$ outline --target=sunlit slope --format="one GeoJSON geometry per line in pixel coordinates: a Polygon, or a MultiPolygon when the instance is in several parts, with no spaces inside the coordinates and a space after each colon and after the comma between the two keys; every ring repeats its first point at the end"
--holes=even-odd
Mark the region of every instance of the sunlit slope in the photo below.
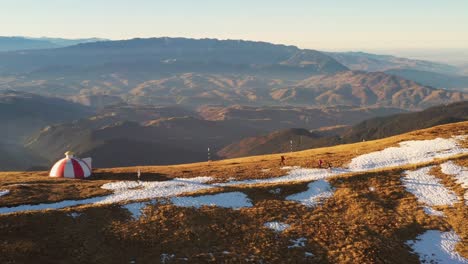
{"type": "Polygon", "coordinates": [[[0,247],[0,261],[5,262],[96,262],[177,263],[186,261],[194,263],[216,262],[227,263],[263,262],[274,263],[418,263],[423,260],[441,263],[466,263],[468,257],[467,194],[466,169],[468,165],[468,121],[430,128],[384,139],[290,153],[170,166],[154,166],[99,169],[90,180],[50,179],[45,172],[0,173],[0,235],[4,241],[0,247]],[[140,168],[142,172],[142,182],[136,182],[136,172],[140,168]],[[332,168],[317,168],[320,159],[332,168]],[[286,156],[285,164],[280,164],[280,155],[286,156]]]}

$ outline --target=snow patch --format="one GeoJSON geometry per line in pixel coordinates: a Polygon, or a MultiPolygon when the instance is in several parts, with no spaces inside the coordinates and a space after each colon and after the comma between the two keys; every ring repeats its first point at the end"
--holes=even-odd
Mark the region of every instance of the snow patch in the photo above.
{"type": "Polygon", "coordinates": [[[249,180],[233,181],[225,183],[218,183],[213,185],[220,186],[247,185],[266,184],[282,183],[295,182],[303,182],[314,181],[329,178],[329,177],[349,172],[348,170],[342,169],[335,169],[331,172],[326,169],[310,169],[297,167],[289,171],[287,175],[279,177],[270,178],[264,179],[253,179],[249,180]]]}
{"type": "Polygon", "coordinates": [[[82,213],[76,212],[72,212],[67,215],[73,218],[76,218],[82,215],[82,213]]]}
{"type": "Polygon", "coordinates": [[[186,207],[193,207],[198,208],[202,206],[216,206],[220,207],[237,209],[245,207],[249,207],[253,206],[249,198],[244,193],[240,192],[230,192],[226,193],[222,193],[211,195],[207,195],[192,197],[175,197],[171,199],[172,203],[177,206],[186,207]]]}
{"type": "Polygon", "coordinates": [[[362,155],[352,159],[351,163],[349,165],[350,170],[355,171],[362,171],[390,167],[400,166],[409,164],[413,164],[432,161],[436,158],[443,158],[462,153],[467,153],[468,149],[462,148],[459,146],[457,138],[444,139],[440,138],[431,140],[409,141],[401,142],[398,147],[390,147],[383,150],[362,155]]]}
{"type": "Polygon", "coordinates": [[[123,205],[122,207],[128,210],[131,214],[133,219],[139,219],[142,213],[142,209],[149,203],[146,202],[136,202],[138,203],[134,203],[123,205]]]}
{"type": "Polygon", "coordinates": [[[424,206],[423,208],[424,212],[428,215],[432,215],[442,217],[446,215],[441,211],[436,210],[428,206],[424,206]]]}
{"type": "MultiPolygon", "coordinates": [[[[330,177],[350,172],[397,166],[430,161],[436,158],[442,158],[462,153],[467,153],[468,149],[460,148],[456,140],[462,140],[466,137],[457,136],[450,139],[443,139],[439,138],[431,140],[401,142],[399,147],[391,147],[381,151],[365,154],[352,159],[348,169],[336,168],[330,169],[309,169],[296,166],[287,166],[280,168],[288,171],[286,176],[264,179],[257,179],[236,181],[232,180],[225,183],[208,184],[215,179],[211,177],[177,178],[168,181],[156,182],[147,182],[125,181],[105,183],[101,188],[115,192],[110,195],[79,200],[66,200],[55,203],[46,203],[34,205],[24,205],[0,208],[0,214],[11,213],[23,211],[30,211],[65,208],[87,204],[102,204],[125,203],[163,197],[172,197],[192,192],[218,187],[237,185],[253,185],[258,184],[319,181],[315,184],[329,184],[322,180],[330,177]]],[[[307,204],[315,205],[314,197],[323,198],[331,196],[333,192],[324,190],[322,194],[312,192],[309,197],[307,204]]],[[[466,187],[466,168],[455,175],[459,175],[461,184],[466,187]]],[[[445,170],[452,173],[456,170],[450,164],[445,166],[445,170]]],[[[193,197],[180,200],[189,204],[193,203],[195,207],[200,202],[192,202],[188,201],[193,197]]],[[[5,195],[10,191],[0,191],[0,196],[5,195]]],[[[417,185],[407,180],[408,186],[417,185]]],[[[465,194],[466,203],[468,203],[468,194],[465,194]]],[[[452,202],[452,196],[445,197],[452,202]]],[[[239,202],[243,207],[246,203],[239,202]]],[[[429,185],[428,189],[434,188],[429,185]]]]}
{"type": "Polygon", "coordinates": [[[30,211],[46,210],[55,209],[59,209],[76,206],[80,205],[91,204],[97,204],[103,201],[106,196],[101,197],[97,197],[80,200],[65,200],[60,202],[52,203],[45,203],[33,205],[21,205],[13,207],[4,207],[0,208],[0,214],[15,213],[15,212],[30,211]]]}
{"type": "Polygon", "coordinates": [[[451,206],[458,201],[456,194],[448,189],[442,184],[438,178],[429,174],[429,173],[433,166],[429,166],[413,171],[405,171],[405,177],[402,178],[402,182],[406,189],[406,190],[410,192],[417,197],[418,201],[426,205],[430,206],[447,205],[451,206]]]}
{"type": "Polygon", "coordinates": [[[151,199],[155,198],[176,196],[185,193],[194,192],[206,189],[213,188],[213,186],[205,183],[214,179],[211,177],[197,177],[195,178],[176,178],[172,180],[159,182],[146,182],[126,181],[112,182],[104,184],[101,188],[114,191],[114,193],[106,196],[96,197],[80,200],[66,200],[55,203],[46,203],[34,205],[23,205],[12,207],[4,207],[0,208],[0,214],[11,213],[25,211],[32,211],[52,209],[59,209],[81,205],[90,204],[98,205],[151,199]]]}
{"type": "Polygon", "coordinates": [[[286,200],[296,201],[305,205],[306,206],[310,207],[314,206],[318,204],[325,199],[332,197],[334,192],[332,187],[327,181],[323,180],[319,180],[308,184],[308,190],[304,192],[288,196],[286,200]]]}
{"type": "Polygon", "coordinates": [[[461,166],[458,165],[451,161],[449,161],[442,164],[441,165],[441,171],[445,174],[450,175],[454,177],[457,184],[459,184],[466,190],[464,196],[465,204],[468,205],[468,168],[461,166]]]}
{"type": "Polygon", "coordinates": [[[462,153],[468,153],[468,149],[462,148],[458,145],[459,136],[448,139],[437,138],[432,140],[408,141],[399,143],[399,147],[390,147],[380,151],[364,154],[352,159],[348,169],[341,168],[323,169],[318,169],[314,168],[310,169],[297,166],[285,166],[280,168],[283,170],[288,170],[288,174],[284,176],[264,179],[256,179],[236,181],[230,181],[225,183],[213,184],[219,186],[248,185],[299,182],[315,181],[346,173],[376,169],[413,164],[431,161],[437,158],[443,158],[462,153]]]}
{"type": "Polygon", "coordinates": [[[10,191],[8,190],[0,190],[0,197],[6,195],[10,193],[10,191]]]}
{"type": "Polygon", "coordinates": [[[305,242],[306,244],[307,239],[303,237],[296,239],[292,239],[290,240],[293,244],[287,247],[290,248],[294,248],[305,247],[305,242]]]}
{"type": "Polygon", "coordinates": [[[270,192],[268,193],[275,194],[280,194],[281,192],[281,188],[276,188],[268,191],[270,192]]]}
{"type": "Polygon", "coordinates": [[[268,222],[264,224],[264,226],[277,232],[281,232],[285,230],[290,227],[290,225],[285,223],[273,221],[274,222],[268,222]]]}
{"type": "Polygon", "coordinates": [[[161,263],[167,263],[167,262],[172,260],[173,258],[174,260],[175,254],[171,254],[163,253],[162,255],[161,253],[160,259],[161,263]]]}
{"type": "Polygon", "coordinates": [[[408,241],[407,243],[419,256],[420,261],[423,263],[437,263],[444,264],[442,263],[455,264],[467,264],[468,260],[464,258],[459,254],[455,250],[455,246],[461,240],[458,236],[454,231],[448,232],[443,232],[435,230],[430,230],[419,236],[418,235],[417,240],[408,241]]]}
{"type": "Polygon", "coordinates": [[[301,167],[299,166],[285,166],[280,168],[283,170],[289,170],[298,169],[301,167]]]}

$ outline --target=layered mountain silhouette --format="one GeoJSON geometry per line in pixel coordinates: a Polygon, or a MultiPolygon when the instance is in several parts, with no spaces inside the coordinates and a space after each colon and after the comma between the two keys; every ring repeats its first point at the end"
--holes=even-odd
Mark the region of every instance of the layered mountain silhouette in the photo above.
{"type": "Polygon", "coordinates": [[[35,94],[8,90],[0,91],[0,122],[1,126],[0,133],[0,141],[7,142],[12,142],[23,141],[33,133],[47,125],[54,123],[58,123],[72,120],[87,116],[94,112],[85,106],[58,98],[40,96],[35,94]]]}
{"type": "Polygon", "coordinates": [[[97,115],[67,123],[50,126],[42,130],[32,137],[26,145],[31,152],[42,156],[51,163],[62,156],[65,151],[71,150],[81,156],[90,156],[95,157],[95,165],[101,167],[158,164],[170,164],[188,162],[203,161],[207,159],[207,147],[212,149],[212,158],[217,158],[216,151],[231,143],[241,139],[280,129],[301,126],[315,128],[336,124],[353,124],[370,117],[385,115],[391,113],[402,112],[398,109],[337,107],[319,108],[261,107],[234,106],[230,107],[214,106],[206,106],[194,111],[172,106],[119,105],[103,109],[97,115]]]}
{"type": "Polygon", "coordinates": [[[387,55],[381,55],[362,52],[329,52],[325,53],[350,69],[358,71],[377,72],[381,72],[398,69],[415,70],[440,73],[443,74],[455,74],[460,73],[460,68],[450,65],[442,63],[421,60],[411,59],[387,55]]]}
{"type": "Polygon", "coordinates": [[[379,72],[374,73],[346,71],[332,75],[324,75],[314,76],[296,84],[295,86],[289,88],[279,89],[273,94],[273,98],[285,102],[294,102],[300,104],[312,104],[331,105],[335,104],[397,107],[404,109],[415,109],[422,108],[444,103],[448,103],[468,99],[467,94],[463,92],[442,90],[424,86],[412,81],[407,80],[399,77],[379,72]]]}
{"type": "Polygon", "coordinates": [[[45,126],[50,124],[68,121],[87,116],[93,113],[92,110],[82,105],[56,98],[45,97],[29,93],[5,90],[0,92],[0,170],[27,169],[39,164],[43,164],[45,160],[39,156],[32,153],[23,146],[27,139],[45,126]]]}
{"type": "Polygon", "coordinates": [[[15,36],[17,37],[10,37],[0,36],[0,52],[3,51],[32,50],[30,49],[49,49],[62,47],[74,45],[82,43],[87,43],[91,42],[104,41],[105,39],[96,38],[78,39],[51,38],[43,37],[39,38],[23,37],[15,36]]]}
{"type": "Polygon", "coordinates": [[[434,72],[417,70],[407,69],[394,69],[386,71],[386,73],[410,80],[412,80],[424,85],[436,87],[441,88],[454,89],[466,92],[468,89],[468,76],[464,75],[458,75],[438,73],[434,72]]]}
{"type": "Polygon", "coordinates": [[[468,120],[468,101],[464,101],[451,104],[432,107],[420,112],[404,113],[383,117],[378,117],[366,120],[348,128],[339,127],[335,130],[325,132],[320,130],[294,129],[287,129],[274,132],[260,136],[247,138],[229,145],[218,152],[219,157],[228,158],[285,152],[291,151],[291,140],[292,142],[292,150],[294,151],[340,144],[358,142],[365,140],[379,139],[412,131],[444,124],[464,121],[468,120]]]}
{"type": "MultiPolygon", "coordinates": [[[[339,130],[330,130],[311,133],[306,131],[327,127],[343,128],[373,117],[423,109],[431,106],[467,100],[468,92],[440,89],[429,86],[434,80],[415,82],[416,77],[401,78],[410,71],[438,71],[441,75],[457,70],[448,65],[361,53],[330,53],[262,42],[229,40],[172,38],[152,38],[82,43],[66,47],[0,52],[0,90],[7,90],[0,102],[2,123],[0,149],[13,160],[22,156],[39,157],[38,162],[26,161],[22,169],[40,164],[47,166],[69,150],[96,157],[96,165],[101,167],[146,164],[165,164],[206,160],[206,151],[209,146],[215,153],[233,143],[248,137],[255,137],[283,129],[302,128],[307,130],[292,130],[266,136],[258,142],[267,142],[297,134],[306,146],[326,145],[338,139],[332,134],[339,130]]],[[[245,151],[243,147],[234,147],[229,151],[219,152],[221,156],[240,155],[231,153],[261,153],[245,151]]],[[[56,43],[62,40],[46,39],[56,43]]],[[[247,146],[256,146],[253,141],[247,146]]]]}
{"type": "Polygon", "coordinates": [[[352,70],[372,72],[383,72],[417,82],[423,85],[438,88],[444,88],[455,89],[465,91],[468,89],[468,77],[463,66],[456,66],[435,62],[411,59],[387,55],[380,55],[361,52],[331,52],[326,54],[332,57],[342,64],[352,70]]]}
{"type": "MultiPolygon", "coordinates": [[[[332,57],[342,58],[334,54],[288,46],[259,42],[231,40],[168,38],[151,38],[87,43],[61,48],[42,50],[16,51],[0,53],[0,89],[13,89],[47,95],[59,96],[94,107],[101,107],[121,102],[136,104],[167,105],[179,104],[193,109],[207,104],[267,106],[310,106],[355,105],[366,107],[386,106],[412,110],[465,99],[467,93],[440,90],[424,86],[416,82],[378,72],[351,71],[332,57]]],[[[402,61],[395,58],[397,66],[410,65],[424,69],[437,69],[441,71],[451,71],[451,67],[425,62],[402,61]]],[[[369,69],[392,69],[384,66],[373,66],[367,61],[369,69]]]]}
{"type": "Polygon", "coordinates": [[[0,65],[5,71],[28,72],[44,69],[59,65],[64,65],[87,69],[95,67],[107,67],[119,69],[133,70],[129,68],[138,65],[136,70],[146,69],[174,73],[178,71],[187,72],[193,71],[199,67],[205,66],[205,70],[236,70],[240,71],[255,70],[261,72],[269,69],[278,71],[291,69],[308,74],[320,72],[335,72],[348,69],[325,54],[312,50],[301,50],[295,46],[276,45],[264,42],[258,42],[235,40],[200,39],[200,40],[180,38],[151,38],[114,41],[104,41],[80,44],[64,48],[43,50],[35,50],[4,53],[0,54],[0,65]]]}

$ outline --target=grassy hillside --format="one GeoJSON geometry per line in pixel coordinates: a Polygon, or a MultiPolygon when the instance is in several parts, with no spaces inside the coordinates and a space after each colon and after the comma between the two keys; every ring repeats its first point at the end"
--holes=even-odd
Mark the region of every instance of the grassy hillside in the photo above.
{"type": "MultiPolygon", "coordinates": [[[[435,165],[431,171],[445,186],[460,196],[465,190],[450,177],[439,170],[439,165],[449,159],[459,166],[468,166],[468,153],[432,160],[422,164],[409,164],[366,171],[347,172],[327,179],[334,191],[331,197],[311,207],[284,198],[307,190],[308,182],[263,183],[248,185],[226,185],[183,194],[197,196],[230,192],[240,192],[247,195],[253,205],[235,210],[213,206],[203,206],[199,208],[176,206],[169,197],[159,197],[143,208],[141,217],[136,217],[118,203],[85,206],[38,212],[20,212],[0,215],[0,261],[4,263],[44,262],[51,263],[79,263],[88,262],[111,263],[177,263],[186,261],[194,263],[218,262],[229,263],[257,262],[280,263],[418,263],[418,255],[411,250],[407,242],[428,230],[455,231],[461,239],[455,248],[458,253],[468,259],[468,229],[466,225],[467,207],[462,200],[451,206],[437,206],[447,217],[439,217],[425,213],[415,196],[401,184],[405,174],[431,164],[435,165]],[[284,232],[276,232],[265,227],[265,222],[278,221],[291,225],[284,232]]],[[[98,169],[89,180],[56,179],[47,177],[47,172],[0,172],[0,190],[10,190],[8,194],[0,197],[0,211],[7,206],[56,202],[68,199],[79,199],[109,194],[109,190],[100,187],[107,182],[118,183],[123,180],[134,180],[137,167],[98,169]]],[[[287,173],[279,164],[279,154],[170,166],[152,166],[140,167],[145,183],[163,183],[176,177],[189,178],[200,176],[212,176],[214,182],[277,177],[287,173]]],[[[351,160],[363,154],[382,150],[408,140],[426,140],[463,135],[468,131],[468,121],[416,131],[384,139],[290,153],[286,153],[286,165],[308,168],[315,167],[319,158],[333,163],[334,169],[347,167],[351,160]]],[[[461,148],[468,148],[467,138],[459,142],[461,148]]]]}

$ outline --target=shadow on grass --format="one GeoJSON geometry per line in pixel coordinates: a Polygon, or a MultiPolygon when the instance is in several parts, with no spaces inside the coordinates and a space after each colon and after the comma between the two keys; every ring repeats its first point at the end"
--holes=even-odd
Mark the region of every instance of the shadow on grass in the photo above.
{"type": "MultiPolygon", "coordinates": [[[[93,175],[85,180],[119,180],[132,181],[132,180],[136,181],[138,180],[137,173],[117,172],[110,173],[106,172],[99,172],[95,173],[93,173],[93,175]]],[[[141,174],[139,181],[165,181],[173,179],[164,174],[158,173],[153,173],[145,172],[141,174]]]]}

